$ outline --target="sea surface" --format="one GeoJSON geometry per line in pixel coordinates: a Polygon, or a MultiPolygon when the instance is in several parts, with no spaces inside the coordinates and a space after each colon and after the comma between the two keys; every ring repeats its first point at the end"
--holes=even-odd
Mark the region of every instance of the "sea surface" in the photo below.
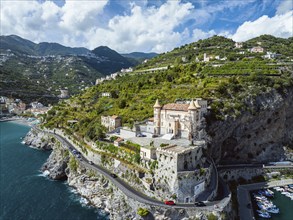
{"type": "Polygon", "coordinates": [[[0,122],[0,171],[1,175],[0,182],[0,220],[60,220],[94,220],[98,219],[101,220],[108,219],[107,214],[98,209],[87,206],[82,202],[83,200],[72,188],[67,186],[65,182],[50,180],[40,172],[40,168],[47,159],[50,153],[45,151],[37,150],[21,144],[22,139],[30,129],[28,126],[21,125],[11,122],[0,122]]]}

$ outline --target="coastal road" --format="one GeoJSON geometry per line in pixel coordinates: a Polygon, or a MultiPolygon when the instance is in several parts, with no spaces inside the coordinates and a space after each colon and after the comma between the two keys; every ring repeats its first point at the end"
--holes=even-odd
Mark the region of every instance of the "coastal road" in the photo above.
{"type": "Polygon", "coordinates": [[[255,190],[263,188],[269,188],[277,186],[281,186],[286,185],[293,184],[293,180],[291,179],[283,179],[283,180],[268,182],[257,183],[238,186],[237,191],[237,195],[239,207],[239,212],[240,220],[248,220],[255,219],[254,216],[252,208],[251,200],[249,192],[253,190],[255,190]]]}
{"type": "MultiPolygon", "coordinates": [[[[87,167],[97,171],[106,177],[116,186],[128,197],[145,204],[170,208],[171,206],[165,205],[164,202],[153,199],[142,193],[137,191],[121,179],[118,177],[115,178],[111,176],[111,172],[100,166],[96,164],[90,164],[88,160],[82,154],[81,156],[82,160],[80,162],[87,167]]],[[[215,206],[219,207],[222,201],[223,200],[218,200],[220,201],[206,202],[206,207],[196,207],[193,203],[187,204],[179,204],[179,203],[172,207],[178,209],[182,208],[187,209],[198,209],[210,211],[214,210],[215,206]]],[[[51,132],[47,132],[51,135],[55,136],[62,144],[64,146],[69,149],[73,149],[78,150],[70,143],[64,138],[58,134],[55,134],[51,132]]],[[[46,131],[41,130],[35,127],[33,128],[35,129],[42,132],[46,132],[46,131]]]]}

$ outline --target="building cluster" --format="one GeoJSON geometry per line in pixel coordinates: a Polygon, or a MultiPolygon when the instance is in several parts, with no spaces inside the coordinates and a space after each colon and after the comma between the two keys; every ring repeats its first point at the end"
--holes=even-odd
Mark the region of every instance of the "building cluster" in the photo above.
{"type": "Polygon", "coordinates": [[[47,107],[42,104],[43,103],[37,102],[33,102],[31,103],[30,104],[31,108],[29,108],[24,112],[27,113],[31,113],[35,116],[38,116],[40,114],[44,114],[48,112],[49,109],[50,111],[51,107],[47,107]]]}
{"type": "Polygon", "coordinates": [[[141,144],[140,151],[141,164],[147,168],[152,161],[157,161],[157,167],[154,171],[155,179],[159,181],[154,184],[156,189],[162,189],[172,195],[176,195],[178,202],[194,202],[199,195],[205,190],[210,181],[211,169],[211,165],[203,155],[203,151],[206,147],[205,136],[205,121],[204,117],[208,111],[207,101],[199,98],[193,100],[183,101],[161,105],[157,99],[154,105],[154,117],[146,120],[140,124],[136,124],[133,129],[126,129],[121,127],[121,118],[117,116],[101,116],[101,122],[111,133],[114,129],[116,133],[120,128],[120,137],[115,141],[114,145],[119,147],[122,142],[130,138],[143,138],[153,140],[160,139],[164,143],[159,146],[152,144],[141,144]],[[186,145],[180,144],[180,140],[185,140],[186,145]],[[176,144],[169,144],[170,140],[176,144]],[[200,171],[204,169],[204,174],[200,171]]]}
{"type": "Polygon", "coordinates": [[[24,113],[26,109],[26,105],[23,101],[19,99],[15,99],[2,96],[0,98],[0,114],[4,114],[8,113],[11,114],[20,114],[24,113]]]}
{"type": "Polygon", "coordinates": [[[112,131],[116,129],[117,128],[121,127],[122,123],[121,117],[114,115],[112,116],[101,116],[101,124],[107,128],[109,130],[107,131],[112,131]]]}
{"type": "Polygon", "coordinates": [[[213,56],[215,55],[207,55],[205,52],[204,55],[203,62],[208,62],[212,60],[212,59],[224,61],[227,60],[227,57],[222,57],[222,58],[218,55],[213,56]]]}
{"type": "Polygon", "coordinates": [[[127,73],[133,72],[133,70],[131,67],[126,69],[121,69],[121,71],[119,72],[114,73],[109,75],[105,77],[99,78],[96,80],[96,85],[97,85],[105,81],[114,80],[119,76],[125,75],[127,73]]]}

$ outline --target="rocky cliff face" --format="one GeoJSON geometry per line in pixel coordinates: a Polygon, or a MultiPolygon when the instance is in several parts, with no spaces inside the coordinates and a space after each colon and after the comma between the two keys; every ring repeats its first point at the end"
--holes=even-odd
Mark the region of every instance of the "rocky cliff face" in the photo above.
{"type": "Polygon", "coordinates": [[[66,180],[67,178],[66,172],[65,171],[67,167],[67,165],[69,161],[69,155],[68,151],[64,150],[59,143],[56,143],[53,148],[53,150],[46,162],[42,167],[41,170],[52,179],[55,180],[66,180]]]}
{"type": "Polygon", "coordinates": [[[24,139],[24,143],[27,145],[29,145],[39,149],[46,150],[52,150],[53,143],[52,142],[49,136],[43,132],[37,132],[36,130],[32,129],[28,132],[28,133],[24,139]]]}
{"type": "Polygon", "coordinates": [[[239,163],[277,161],[284,159],[290,159],[287,152],[292,152],[293,146],[293,88],[291,87],[284,94],[279,93],[275,90],[248,101],[249,111],[244,112],[242,115],[235,119],[229,118],[224,121],[219,121],[211,124],[208,128],[208,132],[211,138],[210,149],[212,153],[213,157],[224,163],[231,162],[239,163]]]}
{"type": "MultiPolygon", "coordinates": [[[[53,179],[59,179],[58,176],[66,175],[68,184],[76,189],[79,194],[87,200],[88,204],[95,206],[95,207],[103,209],[110,213],[110,219],[120,220],[129,219],[144,219],[148,220],[155,219],[166,220],[195,219],[193,218],[206,220],[210,212],[205,210],[189,209],[186,210],[182,209],[175,209],[172,207],[158,207],[140,203],[128,197],[110,181],[102,175],[95,171],[85,167],[85,166],[72,156],[70,156],[60,147],[54,147],[52,152],[46,163],[43,167],[43,170],[49,174],[48,176],[53,179]],[[136,211],[140,208],[144,208],[149,211],[148,215],[144,217],[139,216],[136,211]],[[76,161],[72,163],[72,160],[76,161]],[[73,166],[71,164],[77,164],[73,166]]],[[[221,219],[219,211],[212,212],[221,219]]]]}

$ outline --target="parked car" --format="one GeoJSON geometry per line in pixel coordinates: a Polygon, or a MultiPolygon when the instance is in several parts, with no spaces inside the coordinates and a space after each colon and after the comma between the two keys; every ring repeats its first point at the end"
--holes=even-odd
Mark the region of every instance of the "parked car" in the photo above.
{"type": "Polygon", "coordinates": [[[175,202],[171,200],[166,200],[164,203],[167,205],[175,205],[175,202]]]}
{"type": "Polygon", "coordinates": [[[205,203],[200,201],[201,202],[195,202],[195,206],[199,207],[203,207],[207,205],[205,203]]]}
{"type": "Polygon", "coordinates": [[[145,134],[141,134],[141,133],[136,136],[138,137],[146,137],[146,135],[145,134]]]}
{"type": "Polygon", "coordinates": [[[88,163],[92,165],[94,163],[92,161],[88,161],[90,162],[88,163]]]}
{"type": "Polygon", "coordinates": [[[117,175],[113,173],[111,173],[110,176],[114,178],[117,178],[117,175]]]}

